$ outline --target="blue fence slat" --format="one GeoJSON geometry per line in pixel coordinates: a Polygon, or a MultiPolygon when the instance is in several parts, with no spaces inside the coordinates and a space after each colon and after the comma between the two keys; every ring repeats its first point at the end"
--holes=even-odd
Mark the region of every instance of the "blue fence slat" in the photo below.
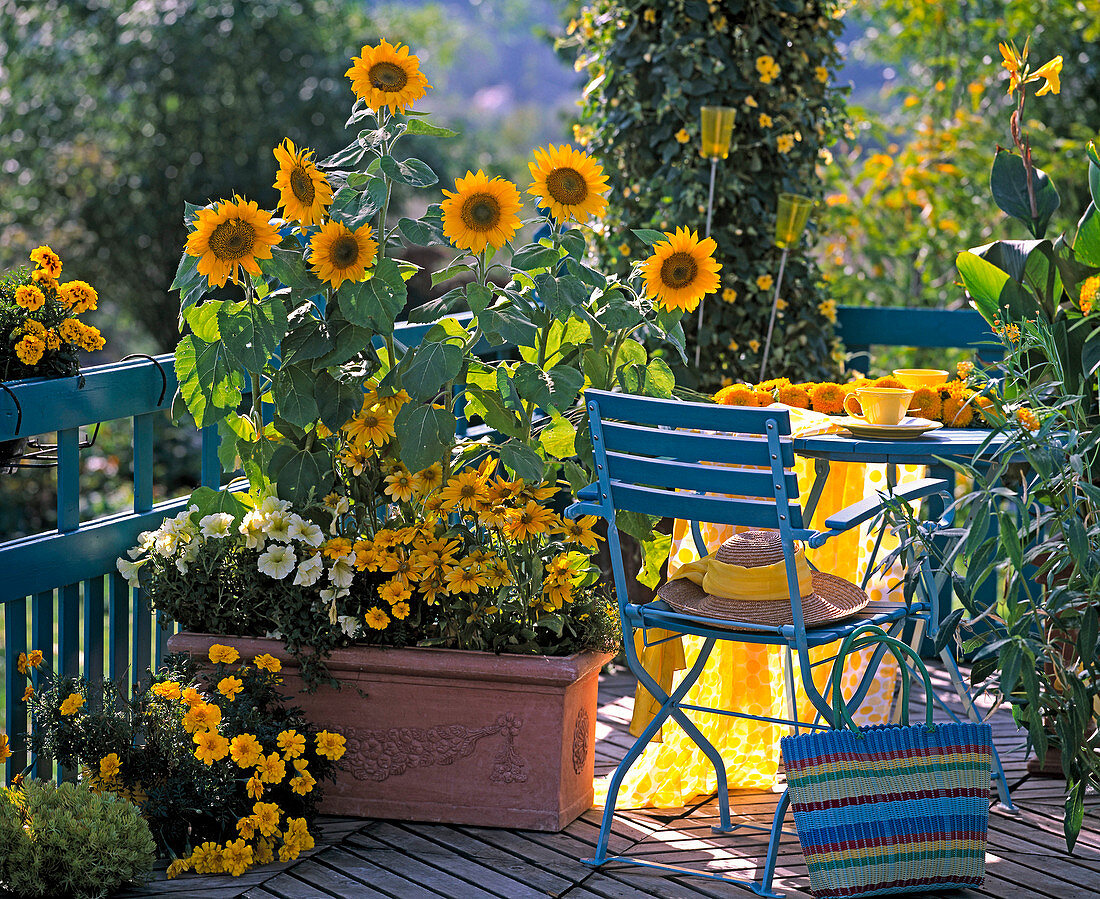
{"type": "Polygon", "coordinates": [[[133,466],[134,512],[146,512],[153,507],[153,412],[133,417],[133,466]]]}
{"type": "Polygon", "coordinates": [[[130,620],[131,590],[126,580],[117,571],[109,576],[108,585],[108,676],[117,686],[128,683],[130,620]]]}
{"type": "Polygon", "coordinates": [[[77,677],[80,673],[80,588],[79,584],[67,584],[58,589],[58,669],[65,677],[77,677]]]}
{"type": "Polygon", "coordinates": [[[83,672],[90,682],[96,681],[104,676],[105,643],[104,626],[105,600],[104,577],[95,577],[84,582],[83,587],[84,597],[83,626],[83,651],[84,657],[83,672]]]}
{"type": "Polygon", "coordinates": [[[216,489],[220,486],[221,476],[221,469],[218,457],[218,450],[220,439],[215,426],[209,426],[201,430],[200,485],[216,489]]]}
{"type": "Polygon", "coordinates": [[[132,591],[132,631],[131,644],[132,650],[130,670],[130,685],[137,685],[147,670],[151,668],[152,658],[151,654],[152,644],[151,626],[152,618],[148,599],[141,588],[132,591]]]}
{"type": "MultiPolygon", "coordinates": [[[[53,670],[57,670],[54,659],[54,590],[45,590],[36,593],[32,601],[31,620],[31,648],[41,650],[43,657],[43,664],[53,670]]],[[[48,779],[53,777],[53,764],[47,759],[40,757],[36,759],[35,775],[41,778],[48,779]]]]}
{"type": "Polygon", "coordinates": [[[25,684],[24,676],[18,672],[17,663],[19,654],[27,652],[27,603],[25,599],[4,604],[5,652],[4,674],[6,687],[5,710],[6,731],[14,744],[12,757],[6,761],[5,778],[7,782],[27,765],[26,754],[22,747],[27,726],[26,717],[26,705],[21,701],[25,684]]]}

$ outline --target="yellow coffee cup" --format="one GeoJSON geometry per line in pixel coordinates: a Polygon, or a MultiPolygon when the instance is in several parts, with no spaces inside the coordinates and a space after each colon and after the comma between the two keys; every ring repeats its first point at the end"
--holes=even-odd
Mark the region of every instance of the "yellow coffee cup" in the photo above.
{"type": "Polygon", "coordinates": [[[945,383],[948,378],[948,372],[944,370],[924,369],[899,369],[893,371],[893,375],[904,387],[914,390],[920,387],[935,387],[945,383]]]}
{"type": "Polygon", "coordinates": [[[847,412],[852,416],[864,419],[867,423],[890,426],[899,424],[905,416],[910,402],[913,396],[913,390],[908,389],[881,387],[863,387],[855,390],[846,396],[844,405],[847,412]]]}

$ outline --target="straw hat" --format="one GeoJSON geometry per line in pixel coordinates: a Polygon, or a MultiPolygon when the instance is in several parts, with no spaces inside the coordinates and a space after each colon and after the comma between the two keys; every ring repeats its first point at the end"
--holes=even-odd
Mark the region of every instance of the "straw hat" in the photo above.
{"type": "MultiPolygon", "coordinates": [[[[681,567],[657,594],[676,611],[698,616],[779,626],[793,624],[793,618],[782,543],[779,533],[773,530],[751,530],[733,535],[712,555],[681,567]]],[[[819,626],[846,618],[862,610],[870,602],[866,592],[853,583],[834,575],[810,569],[802,547],[796,543],[796,563],[803,616],[807,626],[819,626]]]]}

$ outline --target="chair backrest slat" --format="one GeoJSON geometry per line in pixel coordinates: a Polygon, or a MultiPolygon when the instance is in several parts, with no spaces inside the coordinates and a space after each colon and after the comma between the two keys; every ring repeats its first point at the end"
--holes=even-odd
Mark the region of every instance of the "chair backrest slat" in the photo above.
{"type": "MultiPolygon", "coordinates": [[[[600,414],[603,419],[623,420],[649,426],[673,424],[676,428],[691,429],[709,429],[732,433],[762,433],[767,420],[777,418],[774,410],[687,402],[611,393],[599,391],[600,414]]],[[[779,424],[779,436],[789,436],[791,432],[788,414],[784,414],[779,424]]]]}
{"type": "MultiPolygon", "coordinates": [[[[729,434],[707,434],[676,430],[668,430],[603,420],[604,446],[607,452],[640,453],[686,462],[709,462],[766,467],[770,468],[771,462],[768,446],[763,434],[764,423],[759,421],[757,431],[739,432],[743,436],[736,437],[729,434]]],[[[780,462],[785,469],[794,465],[793,447],[788,440],[781,444],[780,462]]],[[[705,425],[713,430],[714,422],[705,425]]],[[[689,404],[683,404],[677,408],[684,408],[689,404]]]]}
{"type": "MultiPolygon", "coordinates": [[[[774,497],[776,484],[770,469],[702,465],[624,453],[608,452],[607,458],[613,481],[622,481],[638,485],[701,491],[754,498],[774,497]]],[[[797,479],[791,470],[784,473],[788,495],[798,495],[797,479]]]]}
{"type": "Polygon", "coordinates": [[[782,523],[798,530],[803,527],[801,507],[795,502],[778,510],[775,502],[762,499],[733,499],[722,496],[712,496],[672,491],[632,485],[611,481],[611,501],[616,510],[634,511],[662,517],[671,517],[720,524],[740,525],[774,529],[780,527],[780,516],[785,516],[782,523]]]}

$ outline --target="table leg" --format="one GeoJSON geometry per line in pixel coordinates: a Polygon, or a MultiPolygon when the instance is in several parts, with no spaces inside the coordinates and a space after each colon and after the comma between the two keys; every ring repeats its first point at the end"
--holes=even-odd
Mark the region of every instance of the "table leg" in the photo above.
{"type": "Polygon", "coordinates": [[[822,494],[830,472],[830,463],[828,459],[818,457],[814,459],[814,480],[806,500],[804,511],[804,519],[806,526],[810,526],[817,506],[822,494]]]}

